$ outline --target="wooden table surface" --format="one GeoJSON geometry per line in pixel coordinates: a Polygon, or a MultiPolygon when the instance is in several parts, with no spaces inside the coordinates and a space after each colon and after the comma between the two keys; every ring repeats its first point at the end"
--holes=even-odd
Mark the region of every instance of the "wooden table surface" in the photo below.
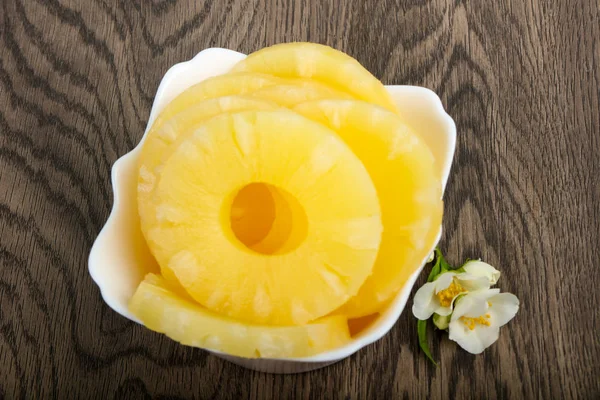
{"type": "Polygon", "coordinates": [[[0,17],[0,398],[272,398],[598,398],[600,394],[600,285],[599,272],[600,249],[600,14],[598,1],[523,0],[467,1],[444,0],[303,2],[255,0],[192,1],[162,0],[1,0],[0,17]],[[418,349],[415,320],[407,310],[385,338],[333,366],[307,374],[279,376],[245,370],[199,350],[185,347],[128,321],[106,307],[87,271],[87,256],[112,207],[111,164],[134,147],[143,134],[158,82],[172,64],[189,59],[205,47],[222,47],[249,52],[274,43],[300,40],[324,43],[351,54],[385,83],[427,86],[438,93],[458,128],[457,152],[445,199],[445,220],[442,247],[452,262],[479,256],[504,272],[499,287],[520,297],[522,306],[515,320],[502,330],[499,341],[480,356],[471,356],[438,332],[429,334],[438,368],[433,367],[418,349]]]}

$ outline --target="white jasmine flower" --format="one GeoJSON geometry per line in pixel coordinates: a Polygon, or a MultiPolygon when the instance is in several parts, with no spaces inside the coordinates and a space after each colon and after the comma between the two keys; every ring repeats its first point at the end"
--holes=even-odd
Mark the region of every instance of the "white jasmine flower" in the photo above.
{"type": "Polygon", "coordinates": [[[479,276],[467,273],[446,272],[439,275],[433,282],[429,282],[423,285],[416,293],[412,310],[415,317],[421,320],[425,320],[431,317],[434,313],[443,316],[451,315],[454,302],[459,295],[478,290],[489,289],[490,285],[490,281],[487,276],[479,276]]]}
{"type": "Polygon", "coordinates": [[[516,314],[519,308],[519,300],[515,295],[508,293],[500,293],[500,289],[485,289],[467,293],[457,301],[449,325],[449,338],[457,343],[464,349],[473,354],[478,354],[498,340],[500,327],[509,322],[516,314]]]}

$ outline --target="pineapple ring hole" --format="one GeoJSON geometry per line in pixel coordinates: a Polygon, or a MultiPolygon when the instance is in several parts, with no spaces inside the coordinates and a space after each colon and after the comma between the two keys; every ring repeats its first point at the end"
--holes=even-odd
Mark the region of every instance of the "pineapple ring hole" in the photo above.
{"type": "Polygon", "coordinates": [[[244,186],[234,197],[229,213],[231,228],[236,238],[246,247],[255,252],[266,255],[284,254],[293,251],[306,239],[308,231],[308,220],[304,209],[295,197],[283,189],[276,186],[260,182],[256,182],[244,186]]]}

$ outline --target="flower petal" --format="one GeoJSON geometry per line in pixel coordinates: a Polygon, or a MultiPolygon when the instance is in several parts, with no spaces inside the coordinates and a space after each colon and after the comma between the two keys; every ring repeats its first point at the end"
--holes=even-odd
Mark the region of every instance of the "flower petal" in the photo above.
{"type": "Polygon", "coordinates": [[[421,320],[425,320],[431,317],[437,307],[438,308],[440,306],[435,295],[436,282],[430,282],[425,284],[420,288],[419,288],[414,297],[414,301],[412,309],[413,315],[417,318],[421,320]]]}
{"type": "Polygon", "coordinates": [[[447,316],[451,315],[453,311],[452,306],[452,305],[449,307],[444,307],[440,305],[435,309],[435,313],[442,316],[447,316]]]}
{"type": "Polygon", "coordinates": [[[479,276],[468,273],[460,273],[456,277],[461,285],[470,292],[479,290],[488,289],[490,288],[490,282],[488,278],[484,276],[479,276]]]}
{"type": "MultiPolygon", "coordinates": [[[[436,286],[435,295],[449,288],[452,283],[454,278],[460,275],[453,272],[446,272],[442,274],[435,280],[436,286]]],[[[451,305],[445,307],[440,304],[438,298],[436,298],[438,305],[434,312],[442,316],[448,316],[452,313],[455,299],[458,295],[452,299],[451,305]]]]}
{"type": "Polygon", "coordinates": [[[472,330],[459,320],[449,323],[449,339],[450,339],[456,342],[465,350],[472,354],[479,354],[492,344],[498,340],[499,334],[499,328],[495,326],[478,325],[472,330]]]}
{"type": "Polygon", "coordinates": [[[489,264],[478,260],[474,260],[468,262],[464,264],[462,268],[468,273],[475,276],[479,276],[488,278],[490,285],[496,284],[500,277],[501,274],[502,273],[489,264]]]}
{"type": "Polygon", "coordinates": [[[491,317],[490,321],[495,326],[500,327],[506,324],[515,316],[519,309],[520,304],[518,299],[514,294],[508,293],[500,293],[488,299],[488,300],[491,305],[488,311],[491,317]]]}
{"type": "Polygon", "coordinates": [[[454,311],[451,320],[454,321],[463,316],[472,318],[476,318],[486,313],[489,307],[487,301],[490,298],[496,295],[500,292],[500,289],[486,289],[483,290],[471,292],[459,298],[455,303],[454,311]]]}
{"type": "Polygon", "coordinates": [[[433,282],[436,284],[436,288],[435,292],[436,294],[443,290],[447,289],[450,285],[457,274],[453,272],[446,272],[438,276],[438,278],[433,282]]]}

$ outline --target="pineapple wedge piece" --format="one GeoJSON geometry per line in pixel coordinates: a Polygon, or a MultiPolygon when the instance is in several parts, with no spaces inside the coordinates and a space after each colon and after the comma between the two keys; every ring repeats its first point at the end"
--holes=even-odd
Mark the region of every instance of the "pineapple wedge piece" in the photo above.
{"type": "MultiPolygon", "coordinates": [[[[170,271],[193,298],[208,309],[247,322],[275,325],[304,324],[330,313],[356,294],[372,270],[380,243],[382,230],[379,201],[371,179],[362,163],[332,130],[290,111],[279,110],[223,114],[204,123],[173,152],[165,164],[155,190],[155,200],[147,204],[157,221],[152,226],[142,227],[150,248],[163,270],[170,271]],[[272,207],[286,212],[273,212],[276,217],[270,224],[276,235],[258,239],[258,247],[244,241],[234,229],[232,210],[239,192],[252,185],[264,185],[268,193],[274,193],[272,207]]],[[[253,208],[251,201],[236,208],[253,208]]],[[[255,202],[261,207],[267,207],[267,203],[255,202]]]]}
{"type": "Polygon", "coordinates": [[[129,304],[131,312],[149,329],[162,333],[183,344],[247,358],[277,358],[306,357],[339,347],[348,342],[350,337],[346,318],[342,316],[326,317],[303,326],[287,326],[277,327],[246,324],[210,311],[182,297],[174,291],[168,282],[158,275],[149,274],[139,286],[129,304]]]}
{"type": "Polygon", "coordinates": [[[380,200],[384,230],[379,251],[372,275],[368,278],[356,296],[343,306],[340,312],[352,319],[376,313],[398,291],[427,255],[438,233],[441,223],[443,210],[441,180],[436,171],[434,158],[428,146],[395,114],[365,102],[344,100],[324,100],[297,105],[293,110],[336,131],[362,162],[369,173],[377,191],[380,200]]]}
{"type": "Polygon", "coordinates": [[[355,98],[379,105],[391,111],[396,111],[396,107],[390,95],[381,82],[362,66],[358,61],[344,53],[324,45],[300,42],[280,44],[265,48],[251,54],[233,67],[232,72],[252,72],[270,74],[284,78],[307,78],[316,80],[351,95],[355,98]]]}

